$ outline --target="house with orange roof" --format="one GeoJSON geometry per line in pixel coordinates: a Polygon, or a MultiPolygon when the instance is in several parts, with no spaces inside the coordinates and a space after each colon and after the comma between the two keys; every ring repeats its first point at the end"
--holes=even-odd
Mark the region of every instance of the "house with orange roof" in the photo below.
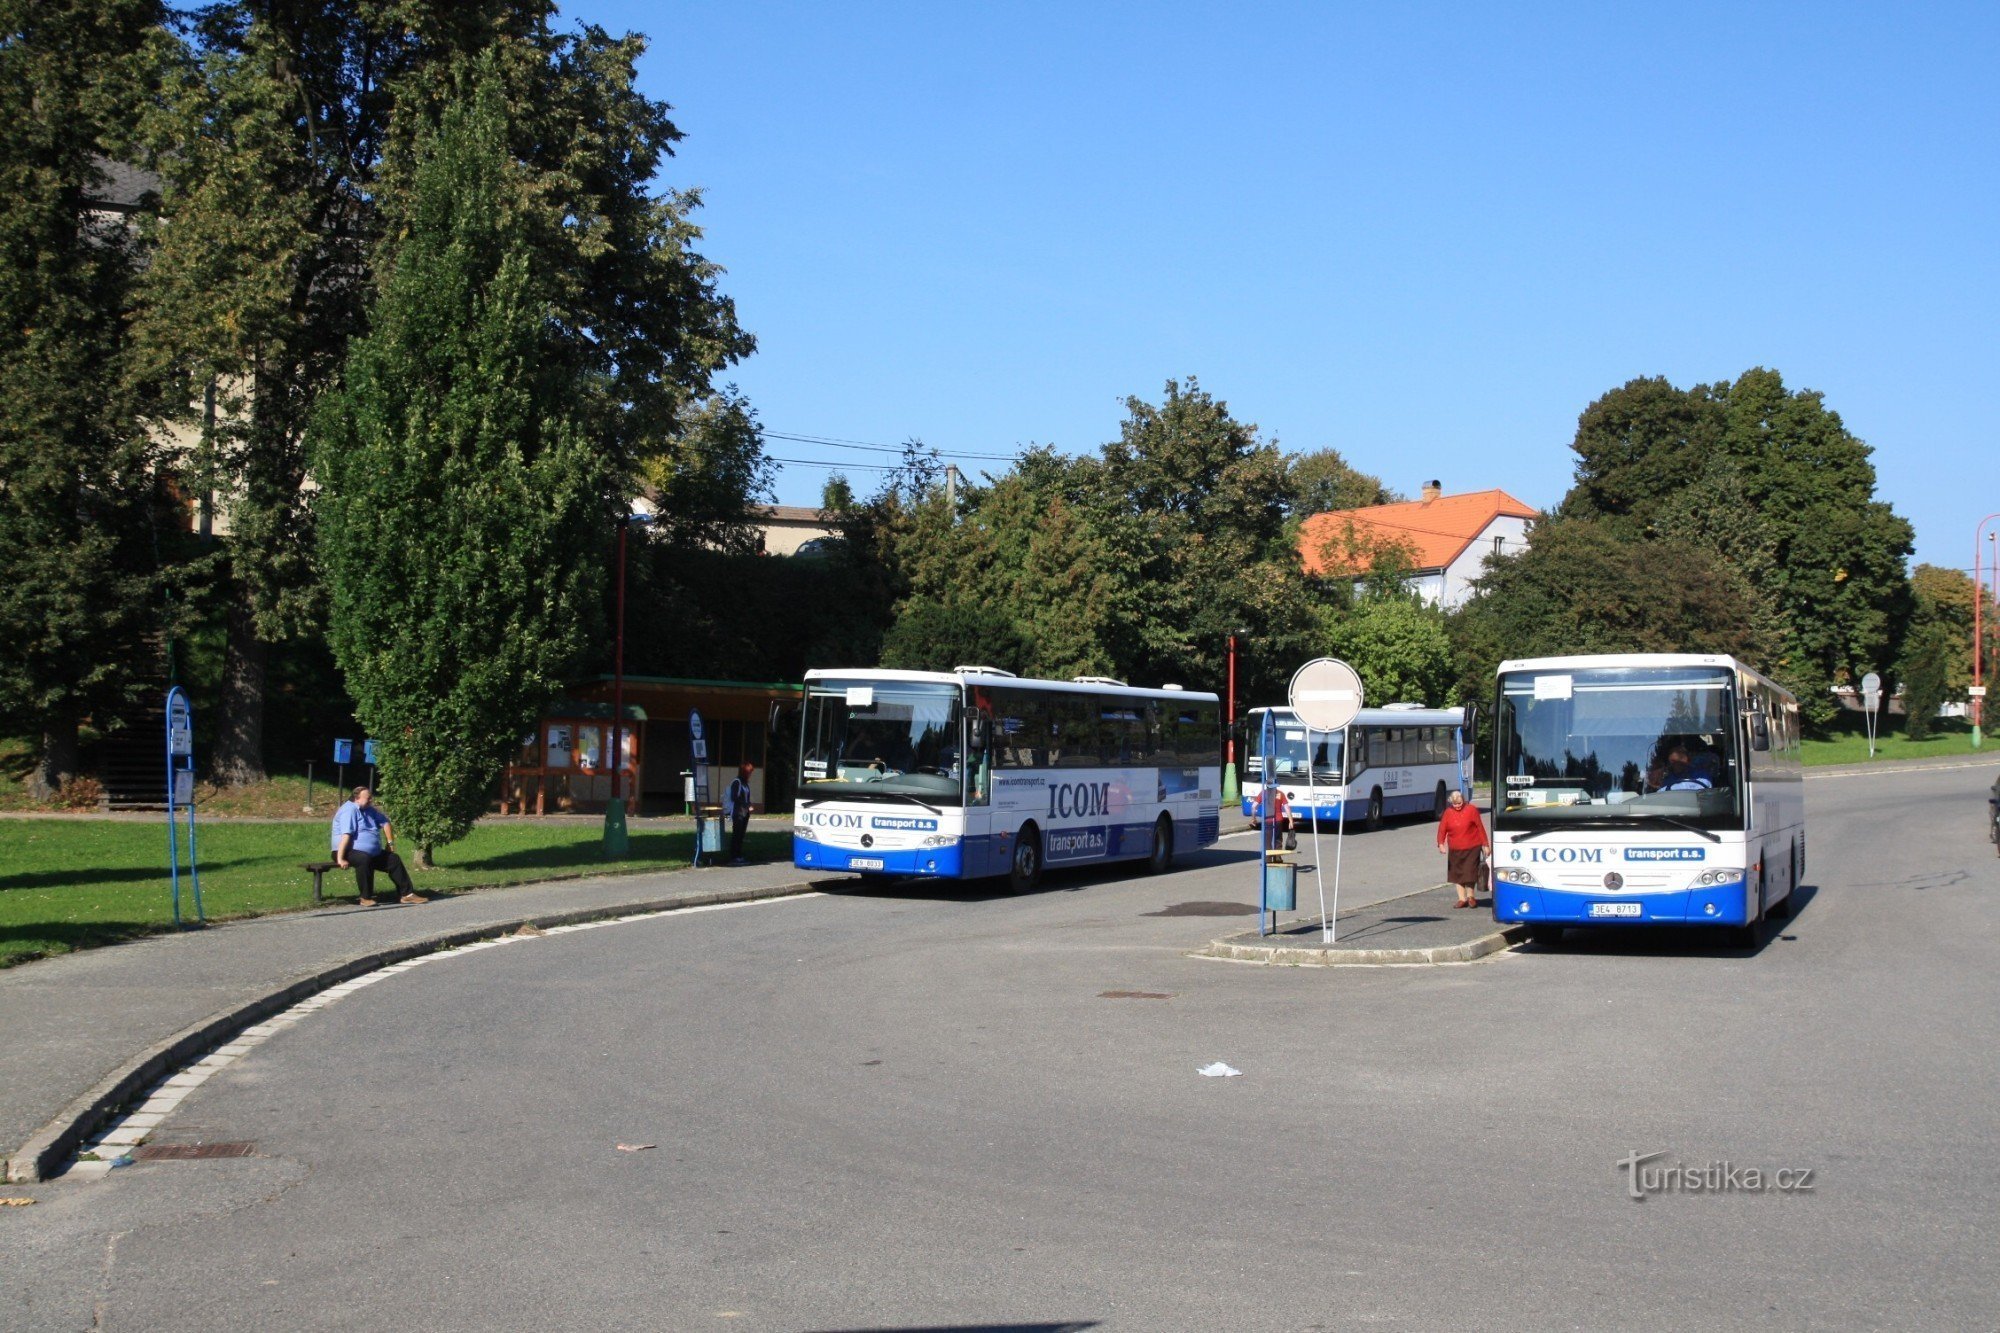
{"type": "Polygon", "coordinates": [[[1321,513],[1307,518],[1300,530],[1300,552],[1305,572],[1323,577],[1363,576],[1379,550],[1400,545],[1414,567],[1408,584],[1428,602],[1450,610],[1466,600],[1489,555],[1518,553],[1527,546],[1530,527],[1539,512],[1499,488],[1445,496],[1437,479],[1426,483],[1418,500],[1321,513]]]}

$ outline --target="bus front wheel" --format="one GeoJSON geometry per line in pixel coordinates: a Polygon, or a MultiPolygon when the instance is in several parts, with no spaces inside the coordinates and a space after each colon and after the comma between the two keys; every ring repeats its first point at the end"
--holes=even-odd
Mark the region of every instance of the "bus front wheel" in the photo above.
{"type": "Polygon", "coordinates": [[[1441,818],[1447,809],[1448,801],[1447,785],[1443,781],[1439,781],[1436,788],[1434,800],[1434,817],[1441,818]]]}
{"type": "Polygon", "coordinates": [[[1367,808],[1366,821],[1366,828],[1371,831],[1379,830],[1383,825],[1383,797],[1380,789],[1376,787],[1371,794],[1367,808]]]}
{"type": "Polygon", "coordinates": [[[1529,928],[1528,937],[1530,942],[1540,947],[1551,948],[1561,944],[1564,934],[1564,927],[1557,925],[1536,925],[1529,928]]]}
{"type": "Polygon", "coordinates": [[[1042,872],[1042,851],[1040,834],[1037,826],[1031,823],[1023,827],[1017,836],[1010,864],[1009,882],[1013,892],[1022,893],[1031,891],[1038,886],[1042,872]]]}
{"type": "Polygon", "coordinates": [[[1148,864],[1149,873],[1157,874],[1166,872],[1171,866],[1173,859],[1173,833],[1171,818],[1163,813],[1154,825],[1148,864]]]}

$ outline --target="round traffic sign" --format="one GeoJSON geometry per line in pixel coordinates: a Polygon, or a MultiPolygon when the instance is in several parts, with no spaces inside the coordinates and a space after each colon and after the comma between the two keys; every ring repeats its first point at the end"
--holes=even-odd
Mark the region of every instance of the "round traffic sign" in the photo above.
{"type": "Polygon", "coordinates": [[[1350,665],[1337,659],[1319,658],[1305,664],[1296,671],[1289,686],[1289,701],[1293,710],[1308,727],[1315,730],[1332,731],[1346,727],[1362,707],[1364,694],[1361,680],[1350,665]]]}

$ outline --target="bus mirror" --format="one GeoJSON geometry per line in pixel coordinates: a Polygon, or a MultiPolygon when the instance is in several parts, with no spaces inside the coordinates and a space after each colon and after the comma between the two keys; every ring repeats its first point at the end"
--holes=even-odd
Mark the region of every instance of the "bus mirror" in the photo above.
{"type": "Polygon", "coordinates": [[[1770,730],[1768,716],[1760,712],[1751,714],[1751,747],[1753,751],[1768,751],[1770,747],[1770,730]]]}
{"type": "Polygon", "coordinates": [[[989,739],[989,726],[987,717],[982,714],[976,714],[971,717],[969,724],[970,747],[974,750],[982,750],[987,747],[989,739]]]}

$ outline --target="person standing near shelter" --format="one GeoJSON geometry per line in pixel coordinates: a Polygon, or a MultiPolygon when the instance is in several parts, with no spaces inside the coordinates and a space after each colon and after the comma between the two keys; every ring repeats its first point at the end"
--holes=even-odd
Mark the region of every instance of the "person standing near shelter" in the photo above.
{"type": "Polygon", "coordinates": [[[393,838],[389,817],[373,804],[373,791],[365,785],[353,787],[350,800],[339,807],[332,821],[332,848],[336,865],[355,870],[360,905],[374,907],[373,884],[375,870],[380,867],[389,877],[404,904],[419,904],[430,901],[414,889],[404,864],[391,845],[393,838]]]}
{"type": "Polygon", "coordinates": [[[754,807],[750,782],[754,769],[754,763],[746,761],[739,766],[738,776],[730,783],[726,793],[725,804],[731,823],[731,864],[744,864],[744,845],[749,819],[754,807]]]}
{"type": "Polygon", "coordinates": [[[1449,794],[1447,808],[1440,818],[1437,833],[1438,850],[1447,856],[1448,878],[1458,892],[1457,908],[1478,907],[1478,889],[1482,874],[1482,856],[1489,842],[1479,810],[1467,802],[1462,790],[1454,789],[1449,794]]]}

